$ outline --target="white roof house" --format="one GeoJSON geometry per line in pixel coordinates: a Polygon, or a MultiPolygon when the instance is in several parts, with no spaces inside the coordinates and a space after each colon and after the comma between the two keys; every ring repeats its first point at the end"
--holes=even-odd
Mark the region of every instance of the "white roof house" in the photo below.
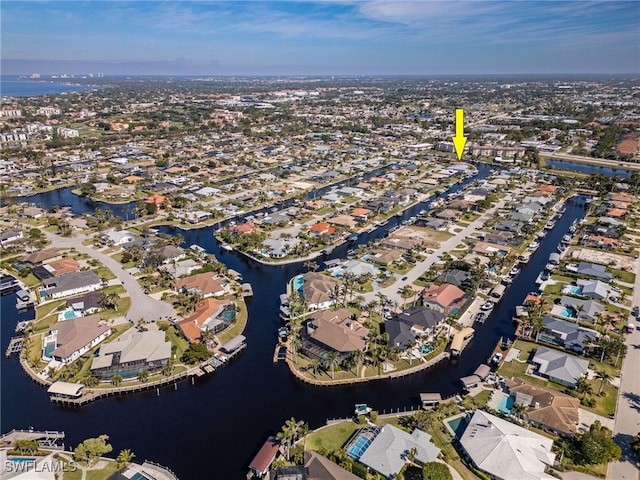
{"type": "Polygon", "coordinates": [[[410,434],[391,425],[384,425],[359,460],[360,462],[376,471],[387,478],[391,478],[400,471],[407,461],[407,454],[412,448],[416,449],[416,460],[426,463],[435,461],[441,450],[432,444],[430,435],[418,429],[410,434]]]}
{"type": "Polygon", "coordinates": [[[539,480],[544,479],[552,480],[554,477],[545,473],[546,466],[553,466],[555,455],[551,451],[553,440],[478,409],[474,414],[460,439],[460,443],[475,465],[480,469],[490,474],[497,479],[539,480]]]}

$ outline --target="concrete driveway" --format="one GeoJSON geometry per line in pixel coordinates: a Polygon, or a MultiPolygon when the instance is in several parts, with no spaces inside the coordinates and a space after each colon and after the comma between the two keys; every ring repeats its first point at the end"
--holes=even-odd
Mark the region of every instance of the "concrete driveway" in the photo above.
{"type": "Polygon", "coordinates": [[[169,315],[173,312],[173,308],[168,304],[154,299],[145,294],[142,288],[133,276],[124,270],[121,264],[111,257],[88,246],[81,243],[89,237],[76,232],[74,237],[64,237],[45,231],[44,232],[47,238],[52,241],[52,246],[60,248],[75,248],[78,252],[86,254],[99,261],[113,273],[124,287],[131,299],[131,305],[127,313],[127,318],[137,321],[141,319],[148,321],[155,321],[160,318],[169,315]]]}

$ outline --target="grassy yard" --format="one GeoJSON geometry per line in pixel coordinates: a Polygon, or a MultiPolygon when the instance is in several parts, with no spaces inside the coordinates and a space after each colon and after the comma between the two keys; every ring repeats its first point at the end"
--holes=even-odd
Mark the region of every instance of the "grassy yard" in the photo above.
{"type": "Polygon", "coordinates": [[[106,281],[111,280],[116,278],[116,276],[109,268],[103,266],[96,268],[94,271],[97,276],[106,281]]]}
{"type": "Polygon", "coordinates": [[[242,297],[241,297],[236,300],[238,305],[239,310],[236,315],[236,317],[230,327],[217,336],[219,341],[223,345],[230,340],[243,332],[247,324],[248,320],[248,314],[246,305],[242,297]]]}
{"type": "Polygon", "coordinates": [[[172,346],[172,350],[173,352],[175,347],[175,352],[174,358],[178,361],[187,348],[188,348],[189,342],[184,338],[179,330],[173,325],[168,321],[158,321],[157,323],[160,328],[165,330],[166,340],[170,341],[172,346]]]}
{"type": "Polygon", "coordinates": [[[625,283],[632,284],[635,282],[635,274],[632,272],[624,271],[626,270],[611,269],[610,272],[620,281],[625,283]]]}
{"type": "MultiPolygon", "coordinates": [[[[531,383],[552,389],[579,398],[577,392],[563,385],[536,377],[529,376],[525,372],[529,364],[514,360],[511,362],[504,362],[498,371],[498,374],[506,378],[519,377],[531,383]]],[[[594,394],[591,398],[595,399],[596,403],[594,407],[582,407],[600,415],[607,417],[615,413],[617,399],[618,389],[608,382],[605,382],[603,388],[604,396],[598,396],[597,394],[600,388],[601,380],[594,379],[588,381],[592,388],[594,394]]],[[[520,359],[530,361],[533,357],[537,349],[540,345],[530,342],[517,340],[513,347],[521,350],[520,359]]],[[[619,375],[619,371],[612,366],[593,359],[589,358],[590,368],[596,371],[604,371],[612,377],[619,375]]]]}
{"type": "Polygon", "coordinates": [[[328,426],[313,432],[307,436],[306,443],[306,447],[310,450],[317,451],[322,448],[324,448],[331,451],[340,449],[348,440],[353,434],[357,430],[363,426],[350,421],[344,422],[328,426]]]}

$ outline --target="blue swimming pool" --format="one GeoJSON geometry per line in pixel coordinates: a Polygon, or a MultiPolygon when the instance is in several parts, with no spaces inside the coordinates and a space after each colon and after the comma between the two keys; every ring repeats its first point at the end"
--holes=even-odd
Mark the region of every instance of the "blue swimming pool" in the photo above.
{"type": "Polygon", "coordinates": [[[461,416],[451,420],[447,422],[449,426],[455,434],[457,438],[461,437],[466,429],[468,422],[465,416],[461,416]]]}
{"type": "Polygon", "coordinates": [[[568,307],[564,306],[560,311],[560,315],[569,318],[575,318],[576,316],[576,310],[572,307],[568,307]]]}
{"type": "Polygon", "coordinates": [[[425,355],[429,353],[434,349],[432,345],[428,344],[423,344],[421,348],[421,352],[424,356],[425,355]]]}
{"type": "Polygon", "coordinates": [[[33,462],[37,459],[34,457],[13,457],[9,460],[15,463],[22,463],[33,462]]]}
{"type": "Polygon", "coordinates": [[[49,342],[51,343],[47,343],[44,347],[44,356],[48,358],[51,358],[51,353],[56,349],[56,345],[55,342],[49,342]]]}
{"type": "Polygon", "coordinates": [[[510,396],[507,397],[503,396],[499,401],[497,407],[498,410],[504,413],[510,414],[511,412],[511,407],[512,407],[514,403],[514,399],[510,396]]]}
{"type": "Polygon", "coordinates": [[[136,472],[131,478],[130,480],[153,480],[153,478],[146,475],[145,473],[141,472],[136,472]]]}
{"type": "Polygon", "coordinates": [[[582,287],[580,286],[570,286],[569,291],[570,294],[579,295],[583,294],[582,293],[582,287]]]}
{"type": "Polygon", "coordinates": [[[354,445],[351,446],[347,451],[348,455],[357,460],[360,458],[372,442],[369,438],[361,436],[357,440],[354,445]]]}
{"type": "Polygon", "coordinates": [[[298,276],[294,278],[293,283],[293,287],[296,291],[300,291],[302,288],[304,281],[302,277],[303,276],[298,276]]]}
{"type": "Polygon", "coordinates": [[[235,317],[235,311],[231,310],[226,310],[223,314],[223,320],[226,322],[231,322],[235,317]]]}
{"type": "Polygon", "coordinates": [[[76,312],[72,310],[71,310],[64,312],[64,316],[65,320],[75,319],[76,317],[76,312]]]}

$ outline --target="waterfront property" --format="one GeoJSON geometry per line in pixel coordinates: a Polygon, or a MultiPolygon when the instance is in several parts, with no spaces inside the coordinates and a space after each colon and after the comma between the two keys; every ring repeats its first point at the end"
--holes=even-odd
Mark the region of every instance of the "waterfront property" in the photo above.
{"type": "Polygon", "coordinates": [[[365,351],[369,330],[360,322],[352,318],[353,314],[349,309],[342,308],[337,310],[324,310],[313,312],[308,320],[302,348],[307,355],[320,358],[325,358],[327,354],[333,351],[342,356],[357,350],[365,351]]]}
{"type": "Polygon", "coordinates": [[[531,362],[536,365],[538,374],[554,382],[569,386],[575,389],[578,380],[586,374],[589,364],[588,360],[581,359],[575,356],[541,346],[537,350],[531,362]]]}
{"type": "Polygon", "coordinates": [[[525,417],[530,423],[534,423],[553,430],[559,433],[574,434],[579,422],[578,410],[580,405],[579,399],[550,389],[528,383],[518,377],[510,379],[506,382],[513,403],[521,404],[526,408],[525,417]]]}
{"type": "Polygon", "coordinates": [[[381,427],[366,427],[356,432],[345,447],[347,454],[354,459],[380,474],[384,477],[390,479],[395,477],[409,459],[408,452],[415,450],[415,459],[423,463],[434,462],[438,457],[441,451],[431,443],[431,436],[421,430],[416,429],[410,434],[392,425],[388,424],[381,427]]]}
{"type": "Polygon", "coordinates": [[[464,452],[477,468],[489,474],[494,478],[500,480],[524,479],[537,480],[551,480],[556,478],[545,473],[545,469],[554,465],[555,455],[551,451],[553,440],[478,409],[469,420],[459,440],[464,452]]]}
{"type": "Polygon", "coordinates": [[[435,311],[454,315],[459,312],[468,298],[463,290],[454,285],[448,284],[432,285],[423,292],[422,296],[425,306],[435,311]]]}
{"type": "Polygon", "coordinates": [[[121,336],[114,341],[102,345],[99,350],[99,355],[92,359],[91,374],[101,380],[109,380],[115,375],[120,375],[124,378],[134,377],[143,371],[154,372],[169,364],[171,357],[171,342],[165,341],[165,333],[161,331],[148,331],[126,334],[121,336]]]}
{"type": "Polygon", "coordinates": [[[432,337],[443,323],[446,316],[444,313],[432,311],[418,306],[412,306],[391,319],[384,322],[385,331],[389,336],[389,343],[390,347],[397,346],[406,349],[416,341],[419,337],[432,337]]]}
{"type": "Polygon", "coordinates": [[[342,285],[341,281],[330,276],[315,272],[309,272],[293,279],[293,288],[303,295],[308,308],[312,310],[327,308],[336,302],[336,295],[342,285]]]}
{"type": "Polygon", "coordinates": [[[574,351],[581,354],[584,349],[585,344],[594,340],[599,337],[599,333],[593,330],[589,330],[581,327],[575,323],[562,320],[553,317],[545,316],[543,319],[543,327],[539,335],[539,339],[545,342],[564,347],[565,349],[574,351]]]}
{"type": "Polygon", "coordinates": [[[267,439],[249,465],[249,471],[259,478],[261,478],[267,474],[271,465],[275,459],[279,451],[280,446],[280,442],[276,437],[272,436],[267,439]]]}
{"type": "Polygon", "coordinates": [[[221,279],[211,272],[202,273],[193,275],[175,281],[174,283],[176,290],[191,293],[198,293],[204,297],[211,296],[220,296],[224,294],[225,290],[221,279]]]}
{"type": "Polygon", "coordinates": [[[236,308],[234,303],[229,300],[209,297],[204,299],[197,304],[194,312],[188,317],[178,322],[177,325],[188,340],[192,342],[199,343],[203,331],[210,330],[217,334],[227,328],[232,322],[236,314],[236,308]]]}
{"type": "Polygon", "coordinates": [[[88,270],[86,271],[72,272],[56,277],[44,280],[43,286],[39,291],[41,298],[55,299],[78,294],[97,290],[101,288],[102,284],[100,278],[92,271],[88,270]]]}
{"type": "Polygon", "coordinates": [[[49,362],[53,360],[55,363],[49,366],[66,365],[72,362],[107,338],[111,333],[111,329],[105,322],[101,320],[98,314],[89,316],[55,323],[50,326],[48,335],[43,338],[43,352],[42,356],[43,360],[49,362]]]}

